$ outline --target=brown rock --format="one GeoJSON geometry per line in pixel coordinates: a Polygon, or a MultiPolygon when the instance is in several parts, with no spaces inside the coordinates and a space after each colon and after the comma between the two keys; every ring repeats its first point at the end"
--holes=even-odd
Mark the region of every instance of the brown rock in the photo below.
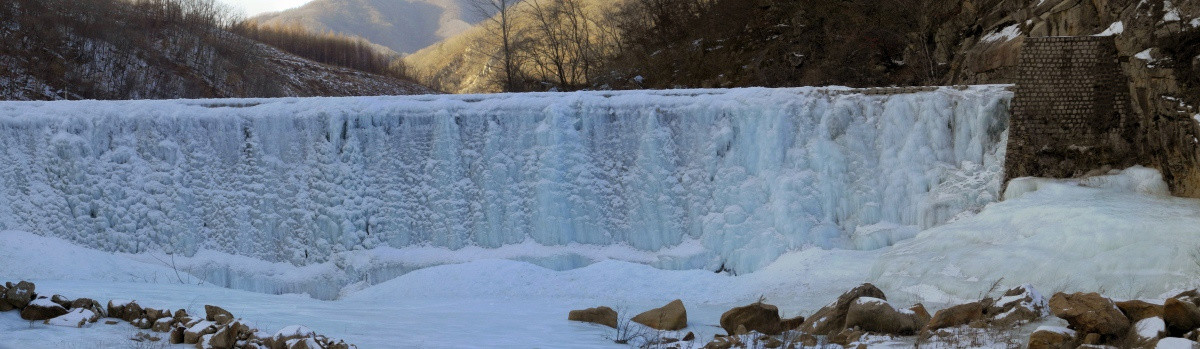
{"type": "Polygon", "coordinates": [[[36,296],[34,284],[26,281],[20,281],[19,283],[10,287],[7,287],[5,294],[5,301],[11,305],[14,308],[19,310],[25,308],[36,296]]]}
{"type": "Polygon", "coordinates": [[[1135,323],[1144,319],[1163,316],[1163,306],[1154,304],[1139,300],[1129,300],[1131,301],[1116,302],[1117,307],[1129,318],[1131,322],[1135,323]]]}
{"type": "Polygon", "coordinates": [[[1112,300],[1103,297],[1096,293],[1081,293],[1067,294],[1059,292],[1050,299],[1049,305],[1054,315],[1065,320],[1070,324],[1070,328],[1083,333],[1096,333],[1108,339],[1126,334],[1131,325],[1129,321],[1112,300]]]}
{"type": "MultiPolygon", "coordinates": [[[[897,335],[910,335],[914,334],[927,324],[930,319],[926,311],[923,317],[918,315],[916,311],[906,309],[902,311],[896,309],[884,300],[870,297],[861,297],[852,303],[847,313],[845,327],[850,328],[858,328],[867,332],[897,335]]],[[[915,309],[923,310],[923,306],[917,305],[915,309]]]]}
{"type": "Polygon", "coordinates": [[[671,330],[669,331],[684,329],[687,325],[687,319],[686,310],[681,300],[677,299],[660,308],[654,309],[642,313],[632,318],[632,321],[639,323],[658,330],[671,330]]]}
{"type": "Polygon", "coordinates": [[[214,322],[208,322],[206,323],[198,324],[185,329],[184,332],[184,343],[189,344],[195,344],[205,335],[215,333],[217,329],[214,322]],[[207,326],[200,326],[203,324],[207,324],[207,326]]]}
{"type": "Polygon", "coordinates": [[[209,305],[205,305],[206,320],[211,321],[215,321],[219,324],[225,324],[234,319],[233,315],[229,312],[217,306],[209,305]]]}
{"type": "Polygon", "coordinates": [[[618,320],[618,315],[616,311],[606,306],[595,307],[581,310],[573,310],[569,312],[568,319],[570,321],[579,321],[599,324],[614,328],[617,328],[618,320]]]}
{"type": "Polygon", "coordinates": [[[872,284],[866,283],[855,288],[843,294],[833,303],[819,310],[811,316],[807,318],[800,327],[800,331],[809,333],[815,335],[829,335],[840,332],[845,329],[846,315],[851,304],[860,297],[869,297],[882,299],[886,300],[884,293],[872,284]]]}
{"type": "Polygon", "coordinates": [[[831,343],[838,344],[843,346],[847,346],[851,343],[858,341],[866,332],[859,330],[851,328],[846,328],[836,334],[829,336],[828,339],[831,343]]]}
{"type": "Polygon", "coordinates": [[[781,331],[789,331],[798,329],[805,321],[805,317],[801,316],[796,317],[787,319],[783,319],[781,322],[781,331]]]}
{"type": "Polygon", "coordinates": [[[73,301],[63,296],[55,294],[50,298],[52,302],[56,303],[65,308],[70,309],[73,301]]]}
{"type": "Polygon", "coordinates": [[[1010,326],[1030,322],[1042,318],[1048,314],[1048,305],[1046,299],[1038,292],[1029,285],[1023,285],[1009,290],[998,300],[989,306],[985,313],[989,318],[990,324],[997,326],[1010,326]]]}
{"type": "Polygon", "coordinates": [[[748,330],[770,335],[776,335],[782,333],[782,326],[777,307],[772,305],[759,302],[744,306],[733,308],[723,314],[720,319],[720,325],[729,334],[734,334],[734,330],[739,326],[744,326],[748,330]]]}
{"type": "Polygon", "coordinates": [[[984,319],[986,310],[993,302],[989,299],[985,299],[980,301],[957,305],[937,311],[922,331],[931,332],[939,329],[967,325],[980,320],[984,319]]]}
{"type": "Polygon", "coordinates": [[[170,332],[174,327],[175,319],[167,317],[169,318],[161,318],[154,322],[151,327],[151,330],[157,332],[170,332]]]}
{"type": "Polygon", "coordinates": [[[92,299],[88,298],[79,298],[73,301],[72,301],[69,307],[71,309],[75,309],[80,308],[90,310],[97,314],[104,315],[104,308],[96,301],[92,299]]]}
{"type": "Polygon", "coordinates": [[[1031,334],[1028,347],[1030,349],[1071,349],[1077,346],[1074,336],[1074,332],[1069,330],[1060,332],[1051,330],[1039,329],[1031,334]]]}
{"type": "Polygon", "coordinates": [[[248,327],[238,322],[234,322],[226,326],[220,327],[213,335],[210,340],[209,343],[213,349],[231,349],[235,346],[238,339],[243,333],[248,333],[248,327]]]}
{"type": "Polygon", "coordinates": [[[1084,338],[1081,345],[1097,345],[1101,344],[1102,336],[1098,333],[1088,333],[1084,338]]]}
{"type": "Polygon", "coordinates": [[[16,309],[13,305],[6,301],[3,294],[0,294],[0,312],[4,312],[9,311],[16,309]]]}
{"type": "Polygon", "coordinates": [[[1166,300],[1163,306],[1163,319],[1166,324],[1168,332],[1173,336],[1181,336],[1195,329],[1200,328],[1200,306],[1196,303],[1200,302],[1200,297],[1194,289],[1180,294],[1166,300]]]}
{"type": "Polygon", "coordinates": [[[25,320],[48,320],[68,313],[68,310],[64,307],[45,298],[39,298],[28,303],[22,310],[20,314],[21,318],[25,320]]]}
{"type": "Polygon", "coordinates": [[[693,332],[689,332],[681,339],[684,341],[690,341],[695,340],[695,336],[693,332]]]}
{"type": "Polygon", "coordinates": [[[129,304],[125,305],[123,310],[121,319],[131,323],[135,322],[135,321],[144,317],[145,313],[141,306],[135,302],[130,302],[129,304]]]}
{"type": "Polygon", "coordinates": [[[171,329],[169,339],[169,344],[181,344],[185,343],[185,328],[178,326],[176,326],[171,329]]]}

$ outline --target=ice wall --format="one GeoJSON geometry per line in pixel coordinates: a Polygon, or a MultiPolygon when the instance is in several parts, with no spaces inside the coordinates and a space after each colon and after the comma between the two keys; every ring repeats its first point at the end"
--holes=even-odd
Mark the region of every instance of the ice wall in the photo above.
{"type": "Polygon", "coordinates": [[[0,102],[0,216],[0,227],[62,237],[96,248],[123,252],[168,251],[191,255],[203,249],[301,265],[327,262],[342,251],[408,247],[495,248],[506,246],[616,246],[651,252],[692,244],[703,246],[696,254],[662,256],[650,264],[672,268],[702,268],[749,272],[764,266],[784,252],[804,246],[878,248],[997,199],[1010,94],[998,85],[899,95],[866,95],[845,88],[742,89],[340,98],[147,101],[0,102]]]}

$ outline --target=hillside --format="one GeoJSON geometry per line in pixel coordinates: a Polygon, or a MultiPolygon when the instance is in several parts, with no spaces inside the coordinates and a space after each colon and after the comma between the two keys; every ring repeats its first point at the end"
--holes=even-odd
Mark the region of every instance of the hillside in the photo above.
{"type": "Polygon", "coordinates": [[[362,37],[399,53],[411,53],[442,40],[456,35],[468,29],[482,18],[473,14],[466,0],[316,0],[298,8],[258,16],[253,19],[266,25],[279,25],[286,26],[297,25],[319,32],[329,31],[362,37]]]}
{"type": "Polygon", "coordinates": [[[115,99],[383,95],[426,93],[430,90],[410,81],[317,63],[225,31],[214,25],[214,18],[200,19],[107,0],[64,1],[5,0],[0,3],[0,77],[0,98],[8,100],[115,99]]]}
{"type": "MultiPolygon", "coordinates": [[[[1150,95],[1187,95],[1184,90],[1196,88],[1197,75],[1192,65],[1200,10],[1195,2],[1146,1],[1006,0],[954,1],[926,0],[896,1],[809,1],[664,0],[628,2],[584,2],[590,9],[592,22],[619,33],[620,38],[602,58],[601,71],[582,88],[655,88],[830,85],[865,86],[1010,83],[1023,36],[1115,34],[1122,57],[1147,56],[1158,64],[1142,59],[1132,59],[1127,66],[1137,86],[1148,89],[1150,95]]],[[[492,81],[499,68],[485,41],[490,39],[489,31],[477,28],[406,57],[406,62],[428,82],[452,92],[486,92],[500,89],[492,81]]],[[[527,10],[514,11],[518,22],[528,22],[527,10]]]]}

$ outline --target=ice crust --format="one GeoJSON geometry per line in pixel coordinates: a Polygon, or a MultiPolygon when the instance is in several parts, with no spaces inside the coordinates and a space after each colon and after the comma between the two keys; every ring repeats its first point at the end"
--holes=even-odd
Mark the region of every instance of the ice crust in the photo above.
{"type": "MultiPolygon", "coordinates": [[[[577,253],[533,257],[561,269],[583,266],[600,258],[631,259],[666,268],[724,269],[739,273],[760,269],[785,252],[806,246],[870,249],[883,247],[997,200],[1010,94],[1003,85],[907,94],[867,95],[845,88],[741,89],[384,97],[136,101],[3,102],[0,111],[0,227],[59,237],[100,250],[131,253],[164,252],[193,257],[206,251],[298,265],[321,265],[344,269],[353,261],[338,257],[348,251],[418,248],[451,251],[533,245],[586,251],[607,246],[652,253],[650,257],[577,253]],[[654,256],[656,252],[698,243],[690,254],[654,256]]],[[[229,261],[192,274],[233,278],[229,261]]]]}

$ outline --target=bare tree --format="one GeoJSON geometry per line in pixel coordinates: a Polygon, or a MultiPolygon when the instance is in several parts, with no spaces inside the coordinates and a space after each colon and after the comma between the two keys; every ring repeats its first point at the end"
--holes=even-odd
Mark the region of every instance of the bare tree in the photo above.
{"type": "Polygon", "coordinates": [[[518,80],[520,65],[517,60],[516,43],[516,33],[513,17],[515,13],[513,9],[518,0],[470,0],[469,5],[472,11],[481,17],[486,17],[494,26],[487,26],[499,40],[498,50],[493,51],[502,65],[501,77],[504,91],[515,91],[519,90],[518,80]]]}

